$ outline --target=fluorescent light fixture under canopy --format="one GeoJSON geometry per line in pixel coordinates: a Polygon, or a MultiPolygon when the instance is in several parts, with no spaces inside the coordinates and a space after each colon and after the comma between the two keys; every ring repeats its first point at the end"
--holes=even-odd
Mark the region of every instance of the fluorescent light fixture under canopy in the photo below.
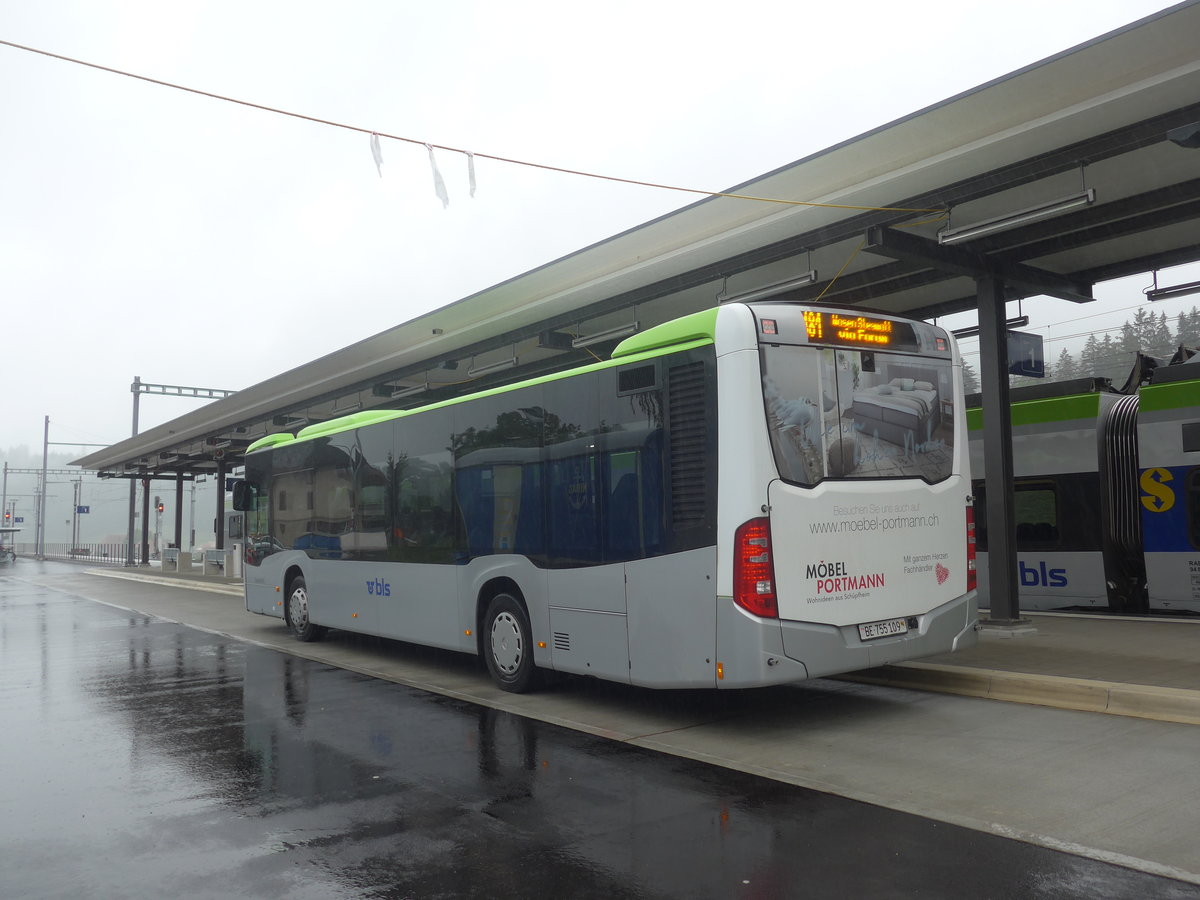
{"type": "Polygon", "coordinates": [[[946,229],[938,233],[939,244],[952,244],[970,240],[1030,223],[1067,211],[1089,205],[1095,202],[1095,188],[1087,188],[1079,193],[1010,213],[994,217],[969,225],[946,229]]]}
{"type": "Polygon", "coordinates": [[[518,364],[518,359],[515,355],[509,359],[478,367],[472,366],[467,370],[468,377],[473,378],[490,374],[514,367],[518,364]]]}
{"type": "MultiPolygon", "coordinates": [[[[977,325],[953,330],[952,333],[955,338],[965,338],[977,336],[980,332],[981,328],[977,325]]],[[[1030,320],[1028,315],[1022,315],[1017,317],[1011,318],[1006,320],[1005,325],[1006,329],[1022,327],[1028,325],[1030,320]]]]}
{"type": "Polygon", "coordinates": [[[737,302],[748,302],[765,299],[784,293],[797,288],[814,284],[817,280],[817,269],[811,269],[798,276],[758,288],[752,289],[731,295],[723,290],[716,298],[718,303],[737,302]]]}
{"type": "Polygon", "coordinates": [[[574,337],[571,342],[571,346],[576,349],[611,340],[615,340],[629,336],[637,332],[640,324],[637,320],[631,323],[615,327],[591,334],[574,337]]]}
{"type": "Polygon", "coordinates": [[[1157,283],[1157,273],[1155,273],[1153,287],[1145,289],[1144,294],[1149,301],[1155,301],[1185,296],[1200,293],[1200,281],[1187,282],[1172,286],[1159,287],[1157,283]]]}
{"type": "Polygon", "coordinates": [[[390,394],[390,398],[394,400],[414,396],[428,391],[429,387],[428,383],[424,384],[397,389],[390,394]]]}

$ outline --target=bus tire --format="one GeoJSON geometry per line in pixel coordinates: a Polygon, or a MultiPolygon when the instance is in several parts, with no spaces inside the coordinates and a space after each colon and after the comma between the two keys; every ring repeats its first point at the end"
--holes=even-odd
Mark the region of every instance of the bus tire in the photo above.
{"type": "Polygon", "coordinates": [[[286,621],[294,636],[302,642],[310,642],[319,640],[325,635],[326,627],[312,624],[309,615],[309,607],[307,587],[303,576],[297,576],[289,583],[286,607],[286,621]]]}
{"type": "Polygon", "coordinates": [[[532,633],[527,614],[522,604],[509,593],[501,593],[492,598],[485,614],[483,626],[483,651],[489,674],[501,690],[517,693],[525,692],[534,686],[537,675],[533,657],[532,633]]]}

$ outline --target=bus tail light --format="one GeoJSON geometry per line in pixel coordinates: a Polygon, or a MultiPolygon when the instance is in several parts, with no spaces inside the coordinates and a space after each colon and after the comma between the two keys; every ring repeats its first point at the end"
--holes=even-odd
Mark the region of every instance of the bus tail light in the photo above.
{"type": "Polygon", "coordinates": [[[973,506],[967,506],[966,513],[967,557],[967,591],[977,590],[976,545],[975,511],[973,506]]]}
{"type": "Polygon", "coordinates": [[[755,615],[766,618],[779,618],[771,550],[769,519],[764,516],[746,521],[735,532],[733,596],[735,603],[755,615]]]}

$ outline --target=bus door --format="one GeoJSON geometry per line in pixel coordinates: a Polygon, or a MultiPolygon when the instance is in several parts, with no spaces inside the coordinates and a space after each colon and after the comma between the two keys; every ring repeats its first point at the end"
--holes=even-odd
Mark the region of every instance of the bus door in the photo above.
{"type": "Polygon", "coordinates": [[[625,569],[623,562],[607,562],[606,554],[605,500],[600,435],[546,446],[547,562],[547,584],[554,665],[557,670],[595,675],[626,682],[630,680],[625,569]]]}

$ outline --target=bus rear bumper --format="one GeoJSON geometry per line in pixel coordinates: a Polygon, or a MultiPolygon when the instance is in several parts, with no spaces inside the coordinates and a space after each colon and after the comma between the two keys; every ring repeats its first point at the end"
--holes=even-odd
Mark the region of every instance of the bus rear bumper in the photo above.
{"type": "Polygon", "coordinates": [[[917,627],[902,635],[865,641],[860,638],[857,625],[835,626],[824,624],[784,621],[782,625],[783,643],[789,657],[803,663],[811,677],[831,675],[965,649],[978,641],[975,629],[977,617],[975,593],[971,592],[917,617],[917,627]]]}
{"type": "Polygon", "coordinates": [[[717,648],[714,686],[723,689],[733,689],[783,684],[807,680],[809,674],[803,663],[786,655],[779,621],[756,617],[739,607],[728,597],[717,597],[717,648]]]}

